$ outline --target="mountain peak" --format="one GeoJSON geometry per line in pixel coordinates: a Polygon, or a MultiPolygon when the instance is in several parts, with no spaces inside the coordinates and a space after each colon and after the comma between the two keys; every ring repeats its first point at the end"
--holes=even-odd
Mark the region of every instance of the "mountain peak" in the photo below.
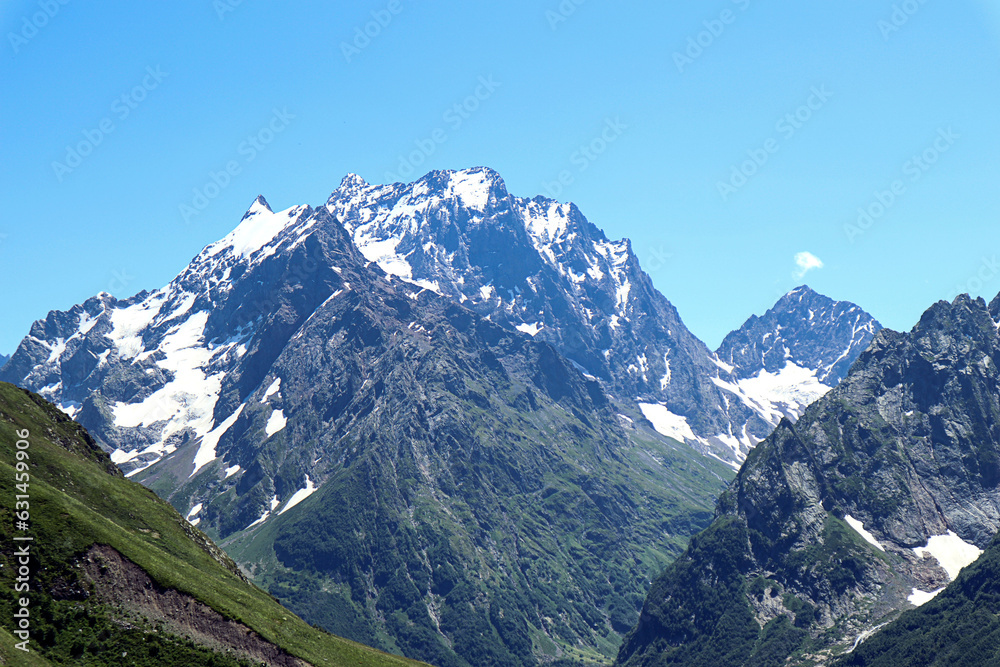
{"type": "Polygon", "coordinates": [[[235,255],[245,259],[273,242],[278,235],[293,223],[310,214],[312,210],[309,206],[297,206],[275,213],[263,196],[258,196],[244,215],[237,227],[221,240],[207,246],[203,251],[203,256],[212,257],[229,248],[235,255]]]}
{"type": "Polygon", "coordinates": [[[351,189],[360,187],[364,187],[368,185],[364,178],[355,173],[351,172],[344,176],[337,190],[344,189],[351,189]]]}
{"type": "Polygon", "coordinates": [[[794,298],[800,300],[805,297],[820,296],[820,295],[807,285],[800,285],[784,295],[781,300],[792,299],[794,298]]]}
{"type": "Polygon", "coordinates": [[[254,201],[243,216],[242,221],[258,213],[262,212],[273,213],[272,209],[266,200],[263,195],[258,195],[254,201]]]}
{"type": "Polygon", "coordinates": [[[414,183],[414,193],[422,193],[425,187],[431,192],[439,192],[446,197],[456,199],[463,205],[474,210],[484,211],[491,203],[504,199],[509,195],[506,186],[501,176],[495,171],[487,167],[474,167],[461,170],[439,170],[430,172],[414,183]]]}
{"type": "Polygon", "coordinates": [[[803,285],[785,294],[762,316],[752,315],[743,326],[727,335],[717,351],[722,368],[729,371],[733,381],[728,387],[744,400],[771,408],[765,421],[773,428],[781,418],[797,419],[808,405],[839,382],[857,358],[868,346],[881,325],[860,307],[850,302],[835,301],[803,285]]]}

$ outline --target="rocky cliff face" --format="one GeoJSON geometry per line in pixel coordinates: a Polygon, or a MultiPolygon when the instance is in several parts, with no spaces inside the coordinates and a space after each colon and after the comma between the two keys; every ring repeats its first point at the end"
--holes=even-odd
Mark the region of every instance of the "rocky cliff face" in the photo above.
{"type": "Polygon", "coordinates": [[[720,499],[716,520],[654,584],[637,626],[626,639],[618,659],[622,665],[701,664],[805,664],[851,647],[860,635],[934,596],[986,547],[1000,526],[1000,350],[996,323],[984,301],[960,297],[953,303],[940,302],[929,309],[908,335],[882,329],[843,381],[792,423],[786,420],[751,453],[733,484],[720,499]]]}
{"type": "Polygon", "coordinates": [[[456,300],[490,320],[548,342],[619,401],[640,404],[643,414],[664,434],[731,461],[741,461],[752,446],[771,432],[783,414],[797,417],[808,404],[837,382],[880,326],[853,303],[834,302],[805,288],[792,292],[762,318],[754,318],[727,339],[717,356],[688,331],[672,304],[655,288],[640,266],[628,240],[611,241],[574,206],[539,197],[530,200],[509,194],[500,176],[486,167],[458,172],[433,172],[411,184],[369,185],[355,175],[348,176],[327,202],[327,208],[346,225],[361,252],[387,272],[456,300]],[[786,369],[785,345],[795,352],[793,365],[786,369]]]}
{"type": "MultiPolygon", "coordinates": [[[[743,455],[748,447],[715,437],[730,433],[729,420],[755,421],[755,412],[740,401],[727,402],[724,392],[711,381],[722,372],[712,352],[686,328],[672,304],[657,291],[642,270],[628,240],[611,241],[574,206],[539,197],[530,200],[510,195],[497,172],[483,168],[456,172],[433,172],[412,184],[370,185],[354,175],[347,177],[326,203],[329,211],[343,221],[361,252],[387,272],[446,296],[498,324],[530,334],[538,340],[549,342],[584,374],[599,380],[609,393],[625,402],[653,404],[674,425],[665,433],[733,460],[743,455]]],[[[754,422],[761,438],[767,426],[754,422]]]]}

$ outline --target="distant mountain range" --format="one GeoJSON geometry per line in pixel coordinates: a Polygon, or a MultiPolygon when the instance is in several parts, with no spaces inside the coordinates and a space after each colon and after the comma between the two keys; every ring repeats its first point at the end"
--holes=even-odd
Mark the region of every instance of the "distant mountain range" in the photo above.
{"type": "Polygon", "coordinates": [[[714,353],[688,331],[670,302],[653,288],[627,241],[611,242],[572,205],[511,196],[495,171],[432,172],[415,183],[373,186],[349,175],[322,207],[298,206],[276,213],[260,196],[230,235],[206,247],[168,286],[120,301],[106,293],[35,323],[1,373],[0,378],[36,391],[82,423],[125,473],[156,491],[225,548],[252,577],[305,618],[343,636],[440,665],[531,664],[559,659],[589,660],[615,654],[620,636],[635,624],[650,580],[711,520],[713,505],[738,464],[784,417],[797,418],[808,403],[831,390],[881,327],[861,309],[799,287],[760,318],[753,317],[714,353]]]}
{"type": "MultiPolygon", "coordinates": [[[[721,497],[712,527],[693,538],[687,551],[655,581],[636,628],[628,636],[619,655],[620,665],[813,665],[851,650],[902,611],[932,600],[992,543],[1000,525],[1000,296],[991,305],[964,296],[932,306],[908,335],[882,329],[839,385],[809,407],[796,423],[786,420],[751,453],[734,482],[721,497]]],[[[935,609],[948,616],[904,615],[872,645],[846,664],[931,664],[919,660],[946,646],[954,657],[978,645],[964,615],[993,598],[974,603],[979,591],[995,597],[995,581],[984,588],[981,576],[995,565],[995,554],[974,579],[965,578],[935,609]],[[914,619],[935,619],[922,638],[914,619]]],[[[991,659],[1000,647],[993,643],[991,659]]]]}
{"type": "Polygon", "coordinates": [[[1,368],[6,364],[9,359],[9,356],[6,356],[2,354],[0,354],[0,368],[1,368]]]}

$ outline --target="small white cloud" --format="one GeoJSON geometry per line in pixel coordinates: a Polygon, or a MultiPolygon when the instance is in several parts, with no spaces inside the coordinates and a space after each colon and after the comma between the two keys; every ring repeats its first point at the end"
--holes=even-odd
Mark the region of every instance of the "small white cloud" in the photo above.
{"type": "Polygon", "coordinates": [[[797,268],[793,275],[797,279],[801,279],[810,271],[814,269],[820,269],[824,267],[824,263],[817,257],[811,253],[803,251],[796,254],[794,258],[797,268]]]}

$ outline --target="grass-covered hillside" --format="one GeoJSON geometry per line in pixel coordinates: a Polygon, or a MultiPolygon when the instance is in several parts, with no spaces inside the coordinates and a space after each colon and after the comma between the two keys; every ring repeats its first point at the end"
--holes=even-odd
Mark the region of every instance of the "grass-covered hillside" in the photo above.
{"type": "Polygon", "coordinates": [[[40,397],[0,382],[0,658],[0,664],[97,666],[110,665],[190,665],[225,667],[249,665],[355,665],[390,666],[419,664],[353,643],[310,626],[247,581],[222,551],[150,490],[125,479],[82,428],[40,397]],[[30,653],[18,650],[14,614],[26,596],[30,615],[30,653]],[[17,440],[27,440],[28,487],[16,487],[17,440]],[[29,589],[25,592],[15,591],[23,544],[29,544],[29,589]],[[28,495],[28,530],[19,529],[17,512],[15,495],[28,495]],[[31,541],[15,541],[14,536],[31,537],[31,541]]]}

